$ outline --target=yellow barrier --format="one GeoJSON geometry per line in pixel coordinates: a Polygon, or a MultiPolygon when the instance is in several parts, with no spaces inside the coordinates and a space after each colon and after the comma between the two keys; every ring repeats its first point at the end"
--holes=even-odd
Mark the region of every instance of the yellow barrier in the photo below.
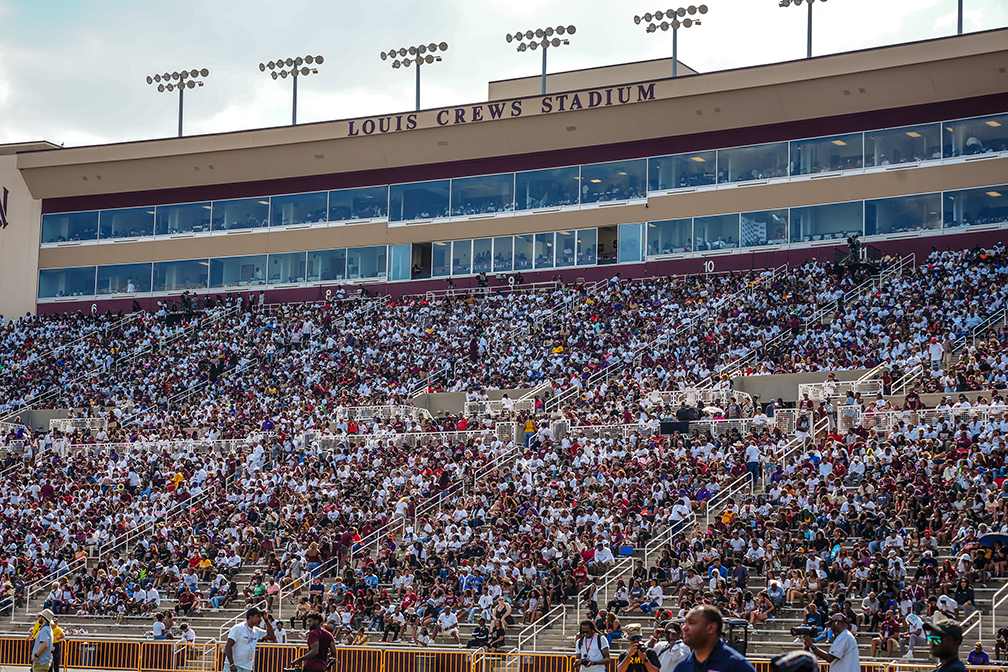
{"type": "Polygon", "coordinates": [[[384,672],[385,666],[385,651],[377,648],[341,648],[337,650],[335,669],[339,671],[364,672],[384,672]]]}
{"type": "Polygon", "coordinates": [[[26,638],[0,638],[0,665],[9,666],[28,666],[31,647],[31,641],[26,638]]]}
{"type": "MultiPolygon", "coordinates": [[[[116,641],[99,641],[71,639],[64,639],[61,645],[61,668],[70,668],[113,670],[135,670],[142,669],[138,666],[142,661],[141,648],[144,643],[138,642],[116,641]]],[[[165,668],[141,668],[153,670],[165,668]]]]}
{"type": "MultiPolygon", "coordinates": [[[[253,672],[278,672],[291,667],[290,662],[307,651],[307,646],[266,644],[257,644],[255,654],[255,660],[253,672]]],[[[228,670],[226,663],[222,663],[222,670],[228,670]]],[[[220,646],[222,653],[225,646],[220,646]]]]}
{"type": "Polygon", "coordinates": [[[412,650],[385,650],[383,657],[383,672],[472,672],[472,654],[464,651],[457,652],[449,651],[428,651],[421,649],[412,650]]]}
{"type": "Polygon", "coordinates": [[[473,655],[472,672],[571,672],[571,657],[566,655],[549,654],[489,653],[480,651],[473,655]]]}

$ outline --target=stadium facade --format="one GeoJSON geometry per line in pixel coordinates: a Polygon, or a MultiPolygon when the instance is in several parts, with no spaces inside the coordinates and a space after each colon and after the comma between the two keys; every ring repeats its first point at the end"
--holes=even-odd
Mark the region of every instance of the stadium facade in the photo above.
{"type": "Polygon", "coordinates": [[[136,302],[145,307],[182,293],[266,292],[268,302],[320,299],[339,285],[377,284],[392,295],[471,285],[484,272],[491,287],[521,273],[524,282],[564,278],[696,273],[765,268],[845,254],[851,233],[880,253],[970,247],[1005,240],[1008,226],[1008,29],[757,67],[671,78],[667,60],[552,75],[544,97],[535,78],[490,83],[488,102],[354,119],[214,135],[65,149],[44,143],[0,146],[0,187],[6,200],[0,230],[0,314],[128,309],[136,302]]]}

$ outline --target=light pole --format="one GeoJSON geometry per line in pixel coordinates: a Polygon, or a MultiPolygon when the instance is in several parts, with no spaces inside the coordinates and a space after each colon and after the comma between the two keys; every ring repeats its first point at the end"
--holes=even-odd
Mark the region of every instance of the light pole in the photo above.
{"type": "MultiPolygon", "coordinates": [[[[808,17],[807,40],[807,58],[812,58],[812,15],[813,3],[817,0],[805,0],[808,6],[808,17]]],[[[780,0],[779,6],[783,8],[791,5],[800,6],[804,0],[780,0]]],[[[821,2],[826,2],[826,0],[818,0],[821,2]]]]}
{"type": "Polygon", "coordinates": [[[958,13],[957,34],[962,36],[963,30],[963,0],[958,0],[958,13]]]}
{"type": "Polygon", "coordinates": [[[543,29],[529,30],[506,35],[507,43],[518,42],[517,51],[522,52],[529,50],[534,51],[541,47],[542,53],[541,93],[545,96],[546,90],[547,62],[547,53],[550,47],[557,47],[561,45],[569,45],[569,40],[556,35],[573,35],[576,31],[576,27],[572,25],[564,26],[560,25],[555,28],[549,27],[543,29]]]}
{"type": "Polygon", "coordinates": [[[441,55],[435,55],[437,51],[445,52],[448,48],[448,42],[441,42],[437,44],[433,42],[427,45],[412,46],[407,48],[394,49],[380,54],[382,60],[394,59],[391,64],[392,69],[414,65],[416,72],[416,110],[420,111],[420,66],[425,63],[430,64],[442,61],[441,55]]]}
{"type": "Polygon", "coordinates": [[[634,20],[635,24],[639,25],[643,22],[649,23],[645,32],[654,33],[659,29],[663,31],[673,30],[673,78],[677,77],[678,63],[678,29],[701,25],[701,20],[690,18],[696,14],[705,15],[708,10],[706,5],[695,6],[691,5],[686,8],[670,9],[664,12],[660,10],[652,14],[647,12],[643,17],[635,15],[634,20]]]}
{"type": "Polygon", "coordinates": [[[273,81],[279,78],[286,79],[289,75],[293,81],[292,126],[297,124],[297,89],[298,79],[313,74],[318,74],[317,68],[307,67],[311,65],[321,65],[324,61],[323,56],[313,56],[309,55],[303,58],[299,57],[271,61],[267,64],[259,63],[259,70],[263,72],[269,69],[273,81]]]}
{"type": "Polygon", "coordinates": [[[145,79],[149,85],[157,83],[159,92],[171,92],[177,89],[179,93],[178,138],[183,136],[183,106],[184,92],[186,88],[192,89],[198,86],[202,87],[204,83],[201,78],[206,78],[209,74],[208,68],[177,71],[172,73],[156,74],[145,79]]]}

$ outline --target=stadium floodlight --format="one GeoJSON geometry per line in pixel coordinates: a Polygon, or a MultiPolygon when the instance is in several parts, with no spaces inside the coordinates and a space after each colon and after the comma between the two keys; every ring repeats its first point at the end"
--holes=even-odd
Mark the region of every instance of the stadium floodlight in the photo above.
{"type": "Polygon", "coordinates": [[[176,71],[170,74],[166,72],[146,77],[146,82],[150,85],[157,84],[157,91],[161,93],[179,91],[178,138],[183,136],[183,115],[184,93],[185,89],[192,89],[204,86],[204,79],[209,76],[209,69],[203,68],[188,70],[176,71]]]}
{"type": "Polygon", "coordinates": [[[678,28],[688,28],[701,25],[700,18],[692,18],[697,15],[706,15],[708,8],[705,4],[697,6],[693,5],[676,9],[660,10],[653,13],[648,12],[642,16],[636,15],[634,19],[635,24],[640,25],[646,23],[646,32],[650,34],[656,33],[659,29],[666,33],[670,28],[673,32],[673,78],[678,76],[678,28]]]}
{"type": "Polygon", "coordinates": [[[321,65],[324,61],[324,57],[320,55],[316,56],[310,55],[303,57],[280,59],[259,64],[259,68],[262,73],[268,70],[272,80],[285,79],[289,76],[292,78],[293,90],[292,113],[292,125],[296,125],[297,111],[297,95],[298,79],[313,74],[318,74],[318,69],[314,67],[307,67],[313,65],[321,65]]]}
{"type": "Polygon", "coordinates": [[[506,35],[505,38],[508,43],[517,43],[516,51],[524,53],[529,50],[534,51],[541,48],[542,52],[541,92],[544,96],[546,92],[547,62],[547,53],[549,49],[569,44],[569,40],[558,36],[573,35],[577,28],[573,25],[564,26],[560,25],[555,28],[549,27],[506,35]]]}
{"type": "MultiPolygon", "coordinates": [[[[804,0],[807,5],[808,16],[807,39],[807,58],[812,58],[812,15],[813,3],[817,0],[804,0]]],[[[779,6],[785,8],[793,5],[799,8],[802,4],[803,0],[779,0],[779,6]]],[[[826,0],[819,0],[822,2],[826,2],[826,0]]]]}
{"type": "Polygon", "coordinates": [[[432,43],[426,45],[422,44],[418,46],[402,47],[398,49],[392,49],[387,52],[380,52],[380,58],[384,61],[391,61],[390,65],[393,69],[414,66],[416,73],[416,110],[420,111],[420,66],[442,61],[442,57],[436,53],[448,51],[448,42],[432,43]]]}

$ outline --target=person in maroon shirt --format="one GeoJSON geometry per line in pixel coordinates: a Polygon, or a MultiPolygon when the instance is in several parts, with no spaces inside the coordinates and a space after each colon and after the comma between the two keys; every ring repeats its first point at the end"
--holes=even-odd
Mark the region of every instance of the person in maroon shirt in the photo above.
{"type": "Polygon", "coordinates": [[[322,616],[317,612],[311,612],[306,618],[309,629],[306,639],[308,650],[303,654],[292,661],[290,665],[295,666],[300,663],[305,671],[311,670],[321,672],[327,669],[330,656],[336,656],[335,638],[329,631],[322,627],[322,616]]]}

